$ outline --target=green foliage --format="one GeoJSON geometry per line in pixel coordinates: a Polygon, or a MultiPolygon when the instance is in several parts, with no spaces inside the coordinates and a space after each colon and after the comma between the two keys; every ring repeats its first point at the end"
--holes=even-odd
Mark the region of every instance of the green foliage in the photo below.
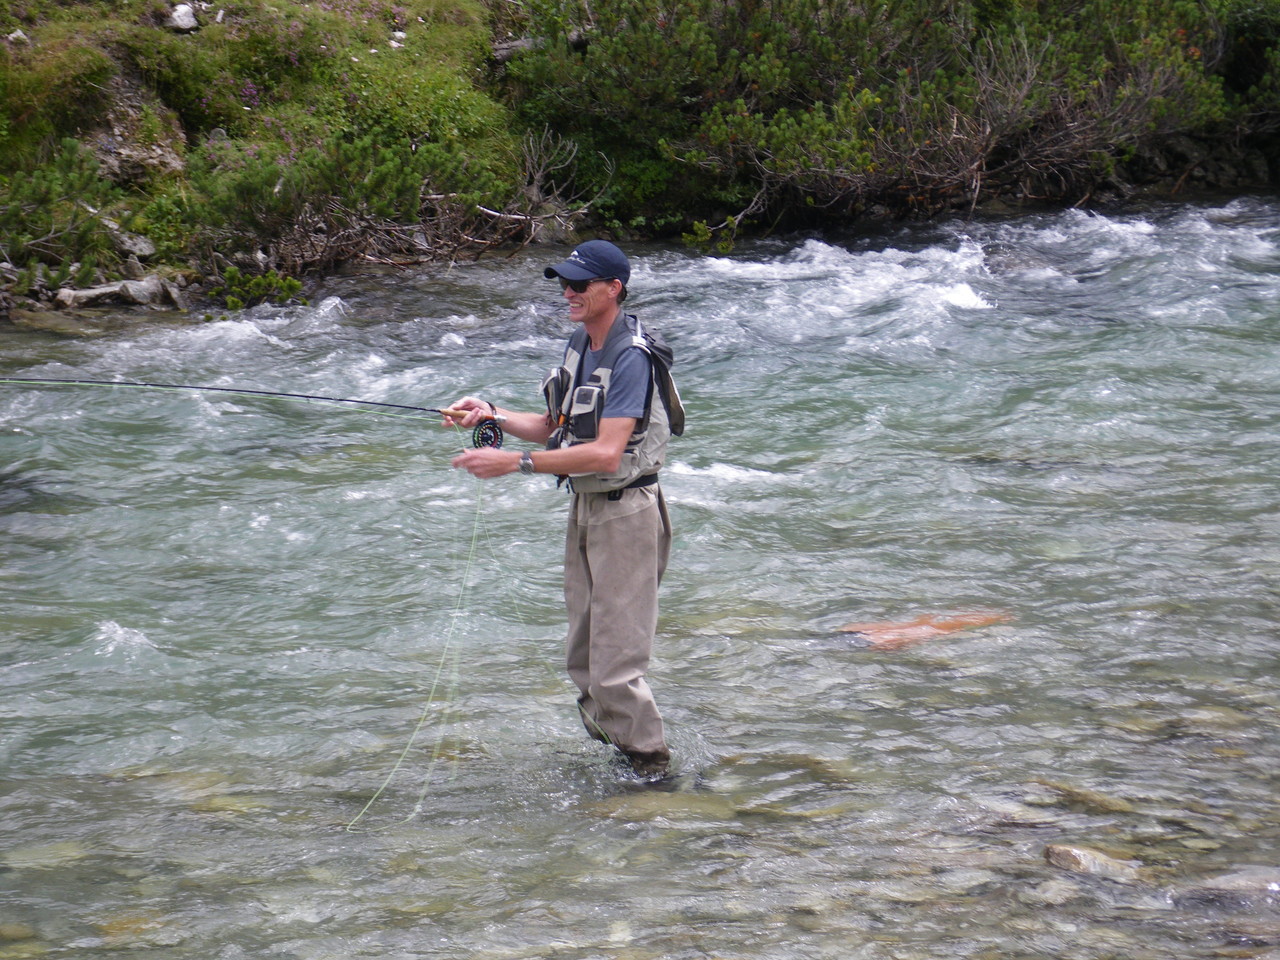
{"type": "Polygon", "coordinates": [[[408,58],[367,56],[347,69],[343,115],[351,132],[361,134],[378,131],[381,136],[418,142],[465,143],[505,137],[506,114],[496,103],[469,84],[455,72],[428,64],[420,64],[408,58]]]}
{"type": "Polygon", "coordinates": [[[417,238],[438,232],[432,222],[478,202],[494,202],[489,189],[504,189],[482,157],[470,158],[450,144],[414,144],[406,140],[369,135],[351,141],[336,133],[318,146],[304,149],[296,157],[286,158],[264,146],[227,141],[210,145],[194,157],[189,169],[190,187],[199,198],[190,208],[201,229],[192,246],[204,261],[231,251],[266,252],[273,262],[292,273],[326,268],[377,249],[413,249],[417,238]]]}
{"type": "Polygon", "coordinates": [[[738,229],[786,217],[855,216],[872,203],[926,214],[1010,186],[1034,196],[1074,198],[1175,133],[1221,138],[1280,130],[1280,3],[1269,0],[915,0],[609,0],[233,0],[199,12],[201,29],[182,35],[161,26],[171,6],[151,0],[21,0],[0,6],[0,36],[20,27],[31,42],[0,45],[0,255],[23,267],[28,285],[78,261],[81,279],[114,261],[102,210],[154,241],[161,261],[195,258],[210,270],[243,253],[290,276],[356,258],[412,249],[421,235],[449,253],[466,237],[520,236],[511,211],[529,212],[550,199],[589,198],[597,226],[677,234],[708,248],[731,241],[738,229]],[[66,137],[122,136],[138,145],[169,143],[188,159],[186,174],[119,188],[100,180],[89,157],[62,144],[66,137]],[[528,147],[525,131],[551,131],[573,160],[562,168],[528,147]],[[488,52],[492,35],[535,39],[527,52],[497,66],[488,52]],[[109,109],[122,87],[133,92],[129,123],[109,109]]]}
{"type": "Polygon", "coordinates": [[[1246,98],[1256,107],[1275,102],[1278,5],[1257,0],[1077,0],[1053,5],[1029,0],[872,0],[852,12],[835,0],[623,0],[591,7],[568,0],[533,0],[529,25],[542,31],[544,44],[508,67],[506,83],[524,121],[549,125],[589,147],[618,157],[618,180],[651,184],[653,190],[613,194],[625,214],[627,204],[680,207],[696,218],[734,196],[755,198],[746,209],[757,216],[802,198],[839,214],[873,198],[928,208],[994,184],[1039,184],[1062,193],[1107,173],[1115,159],[1176,132],[1222,130],[1242,121],[1246,98]],[[1237,63],[1248,62],[1257,78],[1238,96],[1223,81],[1221,52],[1231,36],[1239,38],[1237,63]],[[645,159],[664,156],[669,170],[683,174],[638,176],[645,159]],[[1242,26],[1261,17],[1270,32],[1242,26]]]}
{"type": "Polygon", "coordinates": [[[28,173],[0,179],[0,259],[13,263],[37,262],[61,267],[75,260],[87,261],[90,256],[105,261],[114,257],[110,234],[102,220],[102,214],[110,210],[123,199],[120,190],[99,176],[97,162],[74,139],[63,140],[60,152],[49,162],[28,173]]]}
{"type": "Polygon", "coordinates": [[[131,225],[133,230],[145,236],[155,244],[158,259],[165,261],[177,259],[191,250],[199,233],[200,211],[192,198],[190,189],[186,184],[179,182],[160,188],[149,196],[146,202],[135,214],[131,225]]]}
{"type": "Polygon", "coordinates": [[[204,132],[219,126],[233,133],[247,128],[264,106],[303,95],[309,84],[321,78],[332,53],[324,49],[323,36],[310,21],[294,17],[275,7],[236,5],[222,23],[212,23],[191,34],[176,34],[145,24],[120,25],[111,34],[126,63],[142,77],[179,116],[188,132],[204,132]]]}
{"type": "Polygon", "coordinates": [[[233,234],[262,242],[282,237],[310,214],[339,210],[404,224],[418,221],[426,192],[457,192],[485,200],[484,187],[493,179],[477,164],[470,164],[457,151],[431,144],[416,146],[408,141],[366,136],[350,142],[337,134],[288,162],[265,146],[232,142],[214,143],[192,160],[190,182],[202,198],[198,213],[207,223],[219,225],[233,234]]]}
{"type": "Polygon", "coordinates": [[[35,163],[62,138],[79,134],[102,110],[106,86],[117,69],[113,61],[99,46],[61,30],[50,30],[48,39],[37,47],[0,43],[0,167],[23,168],[35,163]]]}
{"type": "Polygon", "coordinates": [[[261,275],[252,276],[244,274],[238,267],[230,266],[224,272],[221,284],[209,291],[211,296],[222,300],[228,309],[236,310],[266,302],[283,304],[293,300],[302,288],[301,282],[295,278],[281,275],[273,269],[261,275]]]}

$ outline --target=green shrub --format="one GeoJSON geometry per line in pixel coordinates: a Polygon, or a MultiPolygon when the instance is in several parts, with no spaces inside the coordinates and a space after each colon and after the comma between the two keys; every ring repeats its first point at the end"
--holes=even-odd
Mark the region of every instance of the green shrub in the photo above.
{"type": "Polygon", "coordinates": [[[234,265],[225,269],[221,283],[210,290],[210,296],[221,300],[229,309],[236,310],[266,302],[282,304],[294,300],[302,287],[301,282],[295,278],[281,275],[272,269],[261,275],[251,276],[245,274],[234,265]]]}
{"type": "Polygon", "coordinates": [[[507,116],[496,103],[470,85],[455,72],[392,55],[388,56],[368,55],[344,70],[346,102],[343,112],[351,132],[361,135],[378,130],[382,136],[419,142],[454,143],[458,144],[502,136],[507,116]]]}
{"type": "Polygon", "coordinates": [[[512,188],[489,169],[482,158],[471,158],[452,145],[414,144],[402,138],[366,136],[350,141],[335,133],[320,146],[306,149],[288,163],[268,146],[228,142],[211,144],[192,158],[190,182],[200,199],[193,209],[202,229],[199,241],[208,257],[216,250],[268,251],[274,261],[292,274],[327,267],[386,245],[408,244],[415,234],[436,234],[435,221],[443,214],[454,217],[477,202],[490,202],[512,188]]]}
{"type": "Polygon", "coordinates": [[[0,179],[0,259],[16,264],[37,262],[58,267],[93,257],[96,262],[104,263],[115,259],[111,236],[101,216],[113,212],[124,197],[119,190],[99,175],[97,161],[70,138],[63,140],[60,152],[49,162],[28,173],[0,179]]]}
{"type": "MultiPolygon", "coordinates": [[[[1066,196],[1107,173],[1116,158],[1179,131],[1228,131],[1243,115],[1218,73],[1224,40],[1257,4],[1249,0],[1218,0],[1219,17],[1205,4],[1188,0],[1076,0],[1058,5],[1008,0],[875,0],[852,11],[834,0],[625,0],[588,6],[575,0],[530,0],[530,27],[541,32],[543,44],[510,64],[503,80],[525,123],[546,125],[618,160],[617,177],[632,193],[613,192],[623,214],[647,203],[699,213],[732,197],[751,198],[745,210],[758,216],[805,199],[807,207],[845,214],[872,197],[926,210],[996,185],[1021,184],[1066,196]],[[656,161],[669,175],[641,171],[656,161]]],[[[1246,50],[1259,80],[1249,87],[1256,104],[1275,90],[1274,31],[1262,51],[1246,50]]],[[[1274,5],[1262,5],[1271,29],[1280,19],[1274,5]]]]}
{"type": "Polygon", "coordinates": [[[192,198],[190,188],[180,180],[159,188],[147,196],[145,203],[137,210],[131,223],[131,229],[151,240],[156,245],[156,258],[163,262],[178,259],[191,251],[200,231],[200,210],[192,198]]]}

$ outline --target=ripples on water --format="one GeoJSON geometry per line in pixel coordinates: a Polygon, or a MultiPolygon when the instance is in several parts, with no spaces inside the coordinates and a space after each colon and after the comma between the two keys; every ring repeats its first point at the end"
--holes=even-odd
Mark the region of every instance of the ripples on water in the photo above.
{"type": "MultiPolygon", "coordinates": [[[[757,241],[723,257],[638,247],[631,304],[674,343],[692,424],[665,474],[678,535],[652,680],[668,718],[679,775],[669,792],[629,786],[579,730],[559,661],[562,493],[520,477],[480,485],[446,467],[459,439],[427,421],[217,394],[0,386],[1,730],[0,956],[251,957],[1181,957],[1266,949],[1280,924],[1266,884],[1234,897],[1203,893],[1208,878],[1277,862],[1276,461],[1280,327],[1280,205],[1247,200],[1115,216],[1071,213],[848,236],[757,241]],[[890,651],[859,646],[841,624],[976,609],[1008,614],[1008,622],[890,651]],[[1136,883],[1073,874],[1044,862],[1046,845],[1082,845],[1143,865],[1136,883]]],[[[72,341],[8,329],[0,353],[2,375],[202,383],[437,406],[467,391],[528,407],[566,332],[540,252],[446,271],[332,278],[307,308],[257,309],[228,319],[72,341]]]]}

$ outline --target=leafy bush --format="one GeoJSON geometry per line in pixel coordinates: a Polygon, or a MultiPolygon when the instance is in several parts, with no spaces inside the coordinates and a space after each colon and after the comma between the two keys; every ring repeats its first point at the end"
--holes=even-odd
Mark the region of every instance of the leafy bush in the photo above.
{"type": "Polygon", "coordinates": [[[367,136],[351,141],[335,133],[320,146],[305,149],[294,161],[282,164],[279,155],[261,147],[229,142],[211,145],[192,161],[190,181],[201,199],[197,216],[205,226],[201,238],[206,259],[222,248],[267,252],[273,261],[291,274],[331,266],[357,256],[418,248],[440,230],[438,220],[458,217],[474,203],[489,199],[484,189],[500,185],[481,160],[470,161],[452,145],[414,144],[401,138],[367,136]]]}
{"type": "Polygon", "coordinates": [[[48,163],[28,173],[0,179],[0,259],[18,265],[39,263],[61,267],[93,257],[97,263],[111,260],[115,257],[110,233],[102,217],[123,199],[120,190],[98,175],[98,162],[73,139],[63,140],[60,152],[48,163]]]}
{"type": "Polygon", "coordinates": [[[286,303],[294,299],[303,286],[296,278],[279,275],[273,268],[264,274],[253,276],[245,275],[238,267],[230,266],[224,272],[221,284],[209,290],[211,296],[222,300],[229,309],[236,310],[266,302],[286,303]]]}
{"type": "Polygon", "coordinates": [[[627,0],[589,5],[583,0],[530,0],[530,24],[544,42],[510,65],[504,79],[524,121],[547,125],[618,159],[618,181],[651,185],[652,193],[614,194],[624,219],[646,203],[710,212],[735,195],[750,215],[794,209],[795,199],[844,215],[873,200],[924,210],[1016,184],[1033,196],[1078,196],[1126,155],[1179,131],[1228,131],[1244,118],[1248,98],[1255,107],[1276,91],[1276,8],[1246,0],[1217,0],[1216,7],[1189,0],[1075,0],[1057,5],[1013,1],[874,0],[854,10],[832,0],[627,0]],[[1237,63],[1247,60],[1258,79],[1233,96],[1220,75],[1224,45],[1241,23],[1265,7],[1270,38],[1237,44],[1237,63]],[[666,157],[666,170],[684,172],[663,178],[643,173],[653,158],[666,157]]]}

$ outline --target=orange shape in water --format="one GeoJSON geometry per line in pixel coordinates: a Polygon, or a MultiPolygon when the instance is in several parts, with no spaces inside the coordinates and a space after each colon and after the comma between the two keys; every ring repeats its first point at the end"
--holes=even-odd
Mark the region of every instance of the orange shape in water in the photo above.
{"type": "Polygon", "coordinates": [[[971,611],[938,615],[926,614],[909,621],[850,623],[839,628],[839,632],[856,633],[868,640],[873,647],[885,649],[897,648],[912,643],[965,630],[1008,621],[1012,618],[1008,614],[997,612],[971,611]]]}

